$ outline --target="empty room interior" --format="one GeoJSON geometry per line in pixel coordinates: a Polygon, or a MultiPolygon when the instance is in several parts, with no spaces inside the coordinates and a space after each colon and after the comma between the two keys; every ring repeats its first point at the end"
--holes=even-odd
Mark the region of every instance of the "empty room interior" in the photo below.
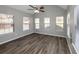
{"type": "Polygon", "coordinates": [[[78,54],[79,52],[79,41],[78,37],[79,31],[79,22],[78,18],[79,19],[78,15],[79,11],[79,6],[75,5],[0,5],[0,54],[78,54]]]}

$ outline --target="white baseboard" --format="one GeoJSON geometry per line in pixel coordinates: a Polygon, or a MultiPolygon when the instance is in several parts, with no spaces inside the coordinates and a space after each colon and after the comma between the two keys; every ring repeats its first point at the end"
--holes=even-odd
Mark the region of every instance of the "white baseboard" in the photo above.
{"type": "Polygon", "coordinates": [[[21,35],[17,37],[15,37],[6,41],[2,42],[0,42],[0,45],[11,41],[14,40],[15,40],[21,37],[32,34],[33,33],[28,33],[30,34],[21,35]]]}
{"type": "Polygon", "coordinates": [[[69,40],[69,38],[66,38],[69,49],[71,54],[72,54],[72,51],[70,45],[71,44],[69,40]]]}
{"type": "Polygon", "coordinates": [[[67,36],[57,35],[53,34],[41,33],[36,32],[36,33],[41,34],[53,36],[62,37],[67,38],[67,36]]]}
{"type": "Polygon", "coordinates": [[[73,46],[77,54],[79,54],[79,52],[74,44],[72,43],[73,46]]]}
{"type": "MultiPolygon", "coordinates": [[[[17,37],[15,37],[6,41],[2,42],[0,42],[0,45],[11,41],[19,38],[27,35],[32,34],[33,33],[28,33],[30,34],[21,35],[17,37]]],[[[66,38],[65,36],[57,35],[51,34],[47,34],[45,32],[44,35],[48,35],[61,37],[65,37],[66,38]]],[[[43,34],[44,33],[37,33],[39,34],[43,34]]]]}

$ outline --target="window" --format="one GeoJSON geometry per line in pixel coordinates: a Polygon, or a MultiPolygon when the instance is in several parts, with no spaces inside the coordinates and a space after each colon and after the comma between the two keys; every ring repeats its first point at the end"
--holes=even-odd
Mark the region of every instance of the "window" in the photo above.
{"type": "Polygon", "coordinates": [[[10,33],[13,32],[13,15],[1,14],[0,15],[0,34],[10,33]]]}
{"type": "Polygon", "coordinates": [[[68,13],[67,18],[67,34],[70,39],[70,13],[68,13]]]}
{"type": "Polygon", "coordinates": [[[35,18],[35,29],[39,29],[39,25],[40,21],[39,23],[39,18],[35,18]]]}
{"type": "Polygon", "coordinates": [[[50,19],[51,18],[47,17],[45,18],[44,19],[44,27],[46,28],[50,26],[50,19]]]}
{"type": "Polygon", "coordinates": [[[56,17],[56,30],[60,31],[63,30],[64,26],[64,17],[62,16],[58,17],[56,17]]]}
{"type": "Polygon", "coordinates": [[[30,25],[29,17],[23,17],[23,30],[29,30],[29,23],[30,25]]]}

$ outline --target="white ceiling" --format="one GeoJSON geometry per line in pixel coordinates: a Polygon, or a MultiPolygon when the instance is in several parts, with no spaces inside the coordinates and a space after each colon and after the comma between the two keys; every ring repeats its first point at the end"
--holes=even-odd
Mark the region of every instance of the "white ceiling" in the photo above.
{"type": "MultiPolygon", "coordinates": [[[[28,13],[33,14],[34,12],[30,10],[30,11],[26,9],[32,9],[30,6],[26,5],[8,5],[8,7],[10,7],[24,12],[28,13]]],[[[66,10],[67,9],[67,5],[57,5],[60,7],[66,10]]],[[[39,7],[39,6],[38,5],[38,7],[39,7]]]]}
{"type": "Polygon", "coordinates": [[[33,14],[33,11],[26,10],[29,9],[33,9],[27,5],[9,5],[7,6],[21,11],[28,13],[33,14]]]}
{"type": "Polygon", "coordinates": [[[66,10],[68,6],[66,5],[57,5],[60,7],[66,10]]]}

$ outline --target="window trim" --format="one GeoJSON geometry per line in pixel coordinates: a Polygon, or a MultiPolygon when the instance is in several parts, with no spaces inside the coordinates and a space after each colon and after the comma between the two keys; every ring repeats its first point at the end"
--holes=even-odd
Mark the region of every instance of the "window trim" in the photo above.
{"type": "Polygon", "coordinates": [[[23,31],[26,31],[30,29],[30,17],[24,16],[23,18],[23,31]],[[24,23],[24,18],[28,18],[27,21],[28,19],[28,23],[24,23]],[[24,25],[25,24],[29,25],[28,26],[28,28],[29,29],[24,29],[25,28],[24,25]]]}
{"type": "MultiPolygon", "coordinates": [[[[4,23],[6,22],[0,24],[10,24],[11,28],[12,26],[12,31],[11,32],[9,31],[10,32],[5,32],[6,28],[4,28],[4,32],[6,33],[1,33],[0,35],[4,35],[9,34],[14,32],[14,20],[13,22],[14,16],[10,14],[6,14],[2,13],[0,15],[5,15],[7,18],[4,19],[8,19],[9,22],[9,20],[8,16],[11,16],[12,22],[13,23],[6,23],[8,22],[4,23]]],[[[1,19],[1,21],[2,21],[2,20],[1,19]]],[[[10,29],[10,28],[9,27],[9,29],[10,29]]]]}
{"type": "Polygon", "coordinates": [[[55,26],[55,31],[61,31],[59,32],[64,31],[64,16],[58,16],[56,17],[55,26]],[[60,17],[58,18],[63,17],[63,22],[61,23],[57,23],[56,20],[57,22],[57,17],[60,17]],[[57,24],[63,24],[63,28],[61,29],[57,29],[57,24]]]}
{"type": "Polygon", "coordinates": [[[35,18],[35,29],[40,29],[40,22],[40,18],[35,18]],[[38,19],[38,22],[36,22],[36,19],[38,19]],[[39,26],[37,27],[36,28],[37,23],[39,26]]]}
{"type": "Polygon", "coordinates": [[[47,26],[46,28],[45,25],[49,24],[50,26],[51,21],[50,17],[45,17],[44,19],[44,27],[46,30],[47,26]],[[46,18],[48,18],[49,22],[45,22],[46,18]]]}

